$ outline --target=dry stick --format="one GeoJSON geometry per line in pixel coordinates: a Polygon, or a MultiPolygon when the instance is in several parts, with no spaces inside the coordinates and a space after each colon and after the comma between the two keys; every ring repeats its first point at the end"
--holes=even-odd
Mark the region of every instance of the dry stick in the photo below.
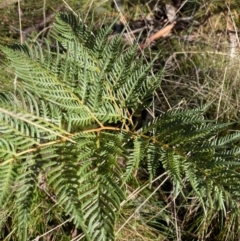
{"type": "Polygon", "coordinates": [[[170,32],[175,25],[176,23],[176,21],[172,23],[173,24],[168,25],[157,32],[148,38],[145,42],[145,43],[140,45],[139,48],[141,50],[147,47],[148,45],[149,47],[149,44],[155,40],[159,39],[159,38],[164,36],[170,33],[170,32]]]}
{"type": "Polygon", "coordinates": [[[223,93],[224,89],[225,79],[226,79],[227,67],[225,67],[224,76],[223,81],[221,86],[220,97],[219,98],[217,110],[217,114],[216,119],[220,118],[219,117],[219,114],[221,103],[223,93]]]}
{"type": "MultiPolygon", "coordinates": [[[[148,28],[147,27],[147,26],[140,28],[139,28],[126,33],[123,33],[122,36],[126,38],[127,38],[131,35],[136,34],[134,33],[139,33],[144,30],[148,28]]],[[[108,37],[108,40],[110,40],[117,36],[119,36],[119,33],[115,34],[113,34],[108,37]]]]}
{"type": "Polygon", "coordinates": [[[21,11],[20,0],[18,0],[18,8],[19,22],[20,37],[20,41],[22,45],[23,43],[23,38],[22,27],[21,16],[22,12],[21,11]]]}
{"type": "Polygon", "coordinates": [[[41,235],[40,235],[30,241],[38,241],[40,238],[45,236],[50,233],[59,228],[71,220],[69,219],[66,220],[60,224],[48,231],[41,235]]]}
{"type": "Polygon", "coordinates": [[[74,11],[69,5],[66,1],[63,0],[64,5],[77,17],[79,15],[75,12],[74,11]]]}
{"type": "Polygon", "coordinates": [[[44,24],[43,27],[45,30],[46,26],[46,0],[44,0],[43,3],[43,20],[44,24]]]}
{"type": "MultiPolygon", "coordinates": [[[[16,1],[18,2],[18,12],[19,22],[20,38],[20,43],[23,44],[23,38],[22,29],[21,14],[22,14],[21,11],[20,0],[16,1]]],[[[17,75],[15,75],[14,82],[13,81],[14,89],[14,95],[15,99],[14,104],[14,110],[16,113],[16,109],[17,103],[16,101],[17,97],[16,99],[17,85],[17,75]]]]}
{"type": "Polygon", "coordinates": [[[118,4],[116,1],[117,0],[113,0],[113,1],[115,5],[116,9],[120,15],[120,21],[126,28],[128,32],[128,35],[126,35],[128,41],[132,46],[134,42],[133,39],[135,39],[135,38],[134,34],[131,34],[132,31],[131,30],[127,22],[126,18],[125,18],[123,13],[118,4]]]}
{"type": "Polygon", "coordinates": [[[86,14],[84,20],[84,24],[87,20],[87,18],[92,7],[94,0],[91,0],[90,5],[89,3],[89,7],[86,14]]]}
{"type": "MultiPolygon", "coordinates": [[[[168,34],[172,29],[175,26],[176,22],[175,20],[174,22],[161,29],[161,30],[154,34],[149,38],[147,39],[145,43],[140,45],[139,48],[139,50],[143,50],[145,48],[152,42],[155,40],[159,39],[159,38],[164,36],[168,34]]],[[[175,14],[177,14],[184,5],[186,4],[187,0],[185,0],[178,9],[175,14]]]]}
{"type": "Polygon", "coordinates": [[[157,188],[142,202],[144,203],[142,203],[137,207],[133,213],[124,223],[117,231],[116,234],[120,232],[126,225],[134,216],[135,214],[139,212],[139,211],[150,199],[162,186],[168,179],[169,177],[167,176],[157,188]]]}

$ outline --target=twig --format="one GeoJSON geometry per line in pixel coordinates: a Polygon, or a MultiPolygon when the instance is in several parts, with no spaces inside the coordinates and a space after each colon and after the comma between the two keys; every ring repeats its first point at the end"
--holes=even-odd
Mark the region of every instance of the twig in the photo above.
{"type": "Polygon", "coordinates": [[[217,110],[217,114],[216,119],[220,118],[219,117],[220,108],[221,104],[222,97],[224,89],[225,80],[226,80],[227,67],[225,67],[224,75],[221,87],[220,95],[219,98],[217,110]]]}
{"type": "MultiPolygon", "coordinates": [[[[126,18],[125,18],[121,8],[121,6],[119,6],[119,1],[117,4],[116,0],[113,0],[116,9],[120,15],[120,21],[126,28],[128,32],[129,33],[131,33],[131,30],[127,22],[126,18]]],[[[131,44],[135,43],[134,42],[133,39],[135,39],[135,38],[134,34],[129,34],[128,33],[127,38],[128,42],[131,44]]]]}
{"type": "Polygon", "coordinates": [[[64,225],[70,221],[70,219],[68,219],[66,220],[62,223],[58,225],[50,230],[41,235],[38,236],[32,240],[30,241],[37,241],[42,237],[46,236],[47,234],[51,234],[50,233],[64,225]]]}
{"type": "Polygon", "coordinates": [[[74,11],[65,0],[63,0],[64,5],[77,17],[79,15],[75,12],[74,11]]]}
{"type": "MultiPolygon", "coordinates": [[[[123,34],[122,36],[127,38],[128,36],[133,34],[141,32],[146,29],[147,29],[147,26],[144,26],[144,27],[133,30],[129,32],[123,34]]],[[[108,38],[108,40],[110,40],[115,37],[119,35],[118,33],[116,34],[110,35],[108,38]]]]}
{"type": "Polygon", "coordinates": [[[143,201],[144,202],[140,204],[132,214],[124,223],[117,231],[116,234],[120,232],[126,225],[139,211],[151,198],[161,187],[168,179],[169,177],[167,176],[157,188],[143,201]]]}
{"type": "Polygon", "coordinates": [[[20,38],[20,43],[22,44],[23,43],[23,39],[22,26],[21,17],[22,13],[20,4],[20,0],[18,0],[18,10],[19,24],[20,38]]]}
{"type": "Polygon", "coordinates": [[[149,37],[145,42],[145,43],[140,45],[139,48],[140,49],[142,50],[143,49],[147,47],[148,45],[149,47],[149,44],[155,40],[159,39],[159,38],[164,36],[168,34],[169,32],[170,34],[170,32],[175,25],[176,23],[176,21],[172,23],[173,24],[168,25],[160,30],[156,33],[149,37]]]}
{"type": "Polygon", "coordinates": [[[43,3],[43,19],[44,25],[43,26],[45,30],[46,27],[46,0],[44,0],[43,3]]]}

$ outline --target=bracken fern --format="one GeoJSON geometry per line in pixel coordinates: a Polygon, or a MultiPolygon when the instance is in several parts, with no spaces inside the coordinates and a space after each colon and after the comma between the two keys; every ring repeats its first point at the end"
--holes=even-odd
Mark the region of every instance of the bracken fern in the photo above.
{"type": "MultiPolygon", "coordinates": [[[[74,227],[79,235],[83,235],[86,240],[115,240],[115,228],[122,202],[125,198],[126,186],[138,173],[140,165],[147,166],[149,183],[163,171],[167,173],[174,194],[172,198],[161,200],[161,205],[166,204],[166,210],[173,200],[183,196],[181,207],[185,208],[186,214],[181,217],[183,223],[187,222],[187,230],[182,231],[194,233],[197,241],[210,232],[212,225],[221,216],[229,226],[221,232],[222,239],[229,236],[229,230],[236,230],[239,209],[237,203],[239,196],[239,161],[240,149],[235,143],[240,139],[240,134],[236,132],[229,135],[217,135],[228,129],[231,124],[218,124],[205,120],[204,115],[207,107],[190,110],[173,110],[144,123],[142,127],[137,129],[134,115],[150,106],[153,93],[161,83],[161,73],[154,76],[149,73],[153,63],[145,64],[144,59],[136,54],[137,46],[132,46],[125,50],[121,43],[121,37],[108,38],[111,28],[95,31],[83,23],[80,17],[59,13],[51,33],[51,41],[46,39],[43,45],[38,42],[30,42],[9,47],[1,46],[17,79],[17,89],[13,92],[0,92],[0,210],[5,216],[1,219],[2,239],[10,235],[12,240],[31,240],[41,235],[47,239],[52,236],[48,233],[50,227],[58,226],[58,231],[64,234],[57,240],[70,240],[74,227]],[[188,206],[196,207],[199,219],[198,224],[190,225],[193,217],[188,206]],[[120,165],[119,158],[124,159],[125,166],[120,165]],[[71,228],[67,229],[66,223],[71,224],[71,228]],[[230,218],[235,221],[227,223],[230,218]]],[[[175,221],[168,212],[163,211],[158,215],[168,215],[172,225],[175,221]]],[[[162,235],[169,238],[165,230],[162,235]]],[[[170,236],[174,236],[171,229],[170,236]]]]}

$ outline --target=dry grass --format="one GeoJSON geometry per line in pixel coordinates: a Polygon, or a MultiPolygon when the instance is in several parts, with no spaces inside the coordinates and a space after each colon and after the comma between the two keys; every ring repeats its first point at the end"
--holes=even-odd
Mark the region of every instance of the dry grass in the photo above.
{"type": "MultiPolygon", "coordinates": [[[[227,18],[221,11],[218,15],[214,15],[202,26],[197,29],[193,29],[189,34],[193,34],[199,38],[192,42],[183,41],[180,37],[172,40],[171,44],[174,45],[172,52],[165,57],[165,67],[166,69],[163,82],[161,87],[164,93],[164,96],[159,93],[159,109],[164,111],[168,108],[181,107],[187,108],[207,103],[212,103],[211,114],[212,118],[220,119],[228,121],[234,119],[238,119],[239,115],[239,104],[240,84],[238,80],[240,75],[238,65],[239,67],[239,46],[238,38],[236,35],[236,44],[234,48],[228,40],[229,36],[227,32],[227,18]],[[225,25],[225,32],[222,30],[225,25]]],[[[235,21],[232,25],[236,26],[235,21]]],[[[233,14],[230,11],[229,15],[233,14]]]]}

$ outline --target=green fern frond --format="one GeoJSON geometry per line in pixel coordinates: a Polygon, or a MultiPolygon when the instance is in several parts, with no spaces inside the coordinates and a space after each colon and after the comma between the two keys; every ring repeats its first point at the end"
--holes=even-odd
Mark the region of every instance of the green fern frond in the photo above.
{"type": "Polygon", "coordinates": [[[231,123],[221,124],[206,120],[204,116],[207,106],[190,110],[172,110],[155,118],[150,121],[146,120],[143,126],[136,131],[133,115],[151,105],[153,93],[161,82],[161,72],[154,76],[149,74],[154,62],[146,64],[142,57],[136,56],[137,46],[133,45],[124,51],[119,37],[109,38],[110,28],[94,31],[92,26],[86,26],[79,17],[60,13],[57,17],[51,35],[53,48],[47,39],[42,45],[37,42],[9,47],[0,46],[8,59],[16,77],[17,87],[13,93],[0,92],[0,209],[5,208],[10,209],[5,201],[16,202],[16,207],[12,212],[14,223],[11,227],[14,239],[27,240],[29,235],[36,237],[44,228],[38,227],[32,232],[30,223],[36,213],[38,219],[48,226],[52,218],[56,227],[65,219],[88,240],[115,240],[115,226],[120,210],[121,203],[125,198],[126,186],[133,177],[138,178],[139,167],[147,167],[150,183],[162,173],[167,175],[166,179],[171,189],[165,190],[160,183],[156,190],[160,190],[159,200],[166,210],[158,215],[160,220],[168,220],[169,227],[177,227],[179,209],[188,210],[186,220],[189,224],[192,218],[189,206],[193,205],[197,224],[189,225],[191,231],[200,238],[207,233],[217,215],[226,217],[231,210],[239,212],[237,201],[239,197],[239,166],[240,150],[238,143],[240,136],[238,132],[224,135],[231,123]],[[42,202],[49,211],[42,209],[34,210],[42,202]],[[179,199],[181,200],[181,206],[173,205],[179,199]],[[171,208],[175,208],[173,217],[171,208]]]}
{"type": "MultiPolygon", "coordinates": [[[[16,180],[15,183],[15,188],[17,189],[16,193],[17,211],[17,216],[18,218],[16,228],[17,226],[19,240],[20,239],[24,241],[28,240],[28,230],[32,204],[34,195],[34,190],[36,187],[36,173],[34,175],[33,171],[35,172],[37,171],[32,169],[29,165],[29,163],[27,163],[21,167],[19,171],[19,175],[16,180]]],[[[31,159],[31,156],[27,158],[31,159]]]]}
{"type": "MultiPolygon", "coordinates": [[[[174,180],[174,184],[179,187],[184,188],[182,180],[186,178],[202,204],[203,207],[206,211],[206,203],[209,203],[210,207],[213,208],[213,204],[218,198],[219,209],[225,210],[224,202],[225,198],[238,198],[238,193],[234,192],[240,176],[236,168],[239,164],[239,148],[237,147],[226,150],[230,147],[224,143],[233,143],[240,139],[238,133],[220,138],[215,135],[232,124],[215,124],[204,120],[203,113],[200,109],[192,111],[177,111],[169,112],[157,118],[139,130],[139,135],[155,142],[162,149],[159,149],[159,160],[163,165],[164,169],[168,172],[169,176],[174,180]],[[148,132],[157,134],[151,137],[145,136],[148,132]],[[218,193],[220,196],[215,197],[214,193],[218,193]],[[229,171],[231,168],[231,175],[229,171]],[[204,194],[206,199],[203,198],[204,194]]],[[[148,164],[152,163],[148,161],[148,164]]]]}
{"type": "Polygon", "coordinates": [[[0,206],[4,206],[4,204],[12,192],[12,187],[14,184],[16,177],[16,171],[14,165],[11,163],[9,163],[1,167],[0,170],[1,179],[0,180],[0,206]]]}
{"type": "Polygon", "coordinates": [[[160,167],[161,163],[159,162],[160,158],[160,153],[162,152],[158,149],[162,148],[158,146],[151,142],[150,142],[148,147],[147,149],[146,158],[147,164],[147,168],[149,175],[149,179],[150,183],[152,182],[153,178],[157,176],[157,169],[160,167]]]}
{"type": "Polygon", "coordinates": [[[126,170],[123,177],[124,182],[125,182],[131,178],[135,173],[135,176],[137,172],[141,161],[143,161],[146,155],[146,152],[148,145],[147,141],[142,140],[140,137],[136,137],[133,141],[132,145],[133,145],[131,152],[130,151],[127,163],[126,170]]]}
{"type": "Polygon", "coordinates": [[[160,161],[162,162],[163,166],[167,171],[169,174],[169,175],[175,182],[176,183],[182,182],[182,166],[184,166],[184,160],[181,156],[174,152],[174,150],[170,151],[171,150],[167,151],[163,149],[160,152],[160,161]]]}

